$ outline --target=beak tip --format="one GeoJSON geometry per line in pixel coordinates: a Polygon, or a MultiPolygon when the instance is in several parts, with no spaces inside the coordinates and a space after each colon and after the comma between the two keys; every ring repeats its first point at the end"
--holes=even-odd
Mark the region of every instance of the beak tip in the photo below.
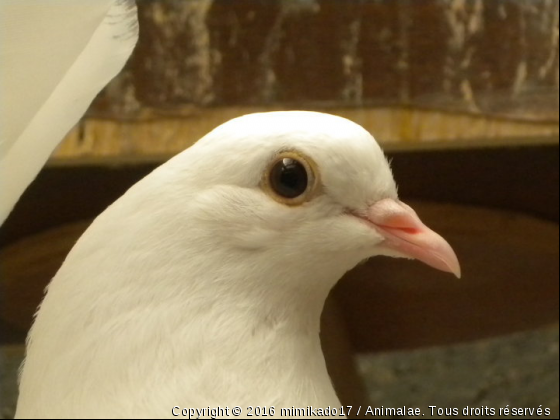
{"type": "Polygon", "coordinates": [[[457,258],[452,264],[448,264],[448,271],[452,274],[458,279],[461,279],[462,277],[462,272],[461,267],[457,258]]]}
{"type": "Polygon", "coordinates": [[[433,265],[433,267],[445,272],[452,274],[458,279],[462,279],[462,271],[461,266],[459,260],[457,256],[451,247],[447,242],[443,242],[446,244],[444,248],[445,252],[440,254],[436,254],[437,259],[437,263],[433,265]]]}

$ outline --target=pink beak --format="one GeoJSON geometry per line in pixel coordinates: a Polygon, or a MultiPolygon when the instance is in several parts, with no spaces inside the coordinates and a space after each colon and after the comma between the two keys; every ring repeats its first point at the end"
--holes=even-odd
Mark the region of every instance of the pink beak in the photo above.
{"type": "Polygon", "coordinates": [[[376,230],[385,238],[384,246],[389,249],[405,257],[414,258],[440,270],[452,273],[457,277],[461,277],[461,269],[457,256],[446,240],[423,224],[413,209],[405,203],[391,199],[384,199],[371,206],[362,218],[373,225],[376,230]]]}

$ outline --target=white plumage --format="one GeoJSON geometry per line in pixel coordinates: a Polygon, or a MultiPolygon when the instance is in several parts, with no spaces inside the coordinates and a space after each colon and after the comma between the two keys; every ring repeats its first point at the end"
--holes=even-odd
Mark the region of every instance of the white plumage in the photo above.
{"type": "MultiPolygon", "coordinates": [[[[170,417],[172,406],[201,408],[223,406],[327,407],[339,404],[326,370],[319,340],[319,319],[326,296],[338,279],[362,260],[378,255],[417,258],[439,269],[460,274],[456,256],[444,240],[421,223],[411,208],[398,200],[397,190],[387,161],[375,140],[363,128],[343,118],[312,112],[277,112],[244,116],[224,124],[139,182],[94,221],[69,254],[50,286],[29,337],[26,361],[22,370],[17,417],[97,418],[102,417],[170,417]]],[[[44,96],[36,100],[38,110],[25,117],[20,125],[9,128],[1,172],[14,171],[16,186],[10,190],[10,198],[20,194],[73,118],[61,113],[74,100],[66,98],[43,106],[44,96]],[[29,159],[29,168],[21,176],[11,156],[24,142],[34,142],[42,151],[29,159]],[[43,147],[36,131],[44,124],[50,145],[43,147]],[[50,117],[57,128],[50,130],[50,117]]],[[[134,42],[125,41],[126,47],[118,42],[118,58],[90,51],[89,60],[105,56],[114,71],[134,42]]],[[[79,98],[83,110],[105,79],[95,77],[87,98],[79,98]]],[[[105,2],[107,7],[127,9],[129,4],[105,2]]],[[[28,145],[16,153],[33,156],[28,145]]],[[[102,27],[111,20],[98,13],[102,27]]],[[[76,67],[76,79],[86,69],[76,67]]],[[[91,1],[78,3],[89,8],[91,1]]],[[[56,86],[64,86],[65,77],[56,86]]]]}
{"type": "MultiPolygon", "coordinates": [[[[326,295],[340,277],[359,262],[374,255],[397,255],[387,247],[390,237],[372,225],[382,215],[367,216],[385,207],[389,218],[399,214],[396,187],[384,154],[371,136],[358,125],[339,117],[311,112],[283,112],[248,115],[226,123],[140,181],[93,222],[68,256],[49,288],[32,330],[22,377],[18,416],[48,415],[54,417],[158,417],[170,415],[172,406],[193,407],[251,405],[286,407],[325,406],[339,404],[326,371],[319,341],[319,319],[326,295]],[[261,182],[278,154],[286,151],[309,157],[316,164],[320,184],[315,195],[301,205],[289,206],[272,198],[261,182]]],[[[451,270],[457,270],[451,253],[443,254],[451,270]]]]}

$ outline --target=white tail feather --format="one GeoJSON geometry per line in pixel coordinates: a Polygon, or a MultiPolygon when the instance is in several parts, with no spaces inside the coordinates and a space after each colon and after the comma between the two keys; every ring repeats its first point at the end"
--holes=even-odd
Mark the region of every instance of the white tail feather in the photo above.
{"type": "Polygon", "coordinates": [[[121,70],[136,44],[138,31],[135,2],[130,0],[0,0],[0,224],[4,221],[25,189],[30,184],[61,140],[83,115],[99,91],[121,70]]]}

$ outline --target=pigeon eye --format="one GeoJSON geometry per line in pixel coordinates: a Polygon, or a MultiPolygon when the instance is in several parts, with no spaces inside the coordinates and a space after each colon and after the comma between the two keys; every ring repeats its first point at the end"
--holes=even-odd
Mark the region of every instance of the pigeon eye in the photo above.
{"type": "Polygon", "coordinates": [[[270,183],[273,190],[280,196],[291,199],[299,196],[304,193],[307,188],[308,178],[306,169],[302,163],[294,159],[285,157],[275,163],[270,172],[270,183]]]}
{"type": "Polygon", "coordinates": [[[265,191],[277,201],[289,205],[296,205],[301,204],[306,201],[312,196],[317,184],[315,165],[310,159],[306,158],[295,152],[285,152],[278,155],[269,167],[265,175],[264,184],[265,191]]]}

